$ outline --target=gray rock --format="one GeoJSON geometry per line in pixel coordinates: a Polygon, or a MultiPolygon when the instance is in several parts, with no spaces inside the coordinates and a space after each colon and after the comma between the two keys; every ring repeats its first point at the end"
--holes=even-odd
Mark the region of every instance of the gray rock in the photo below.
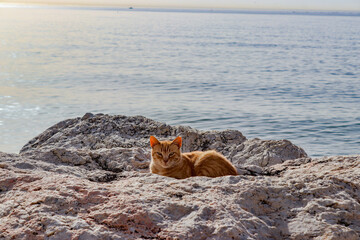
{"type": "Polygon", "coordinates": [[[183,136],[183,152],[214,149],[220,152],[238,167],[246,165],[256,165],[260,167],[265,167],[280,163],[290,159],[294,159],[307,156],[304,150],[285,140],[275,141],[271,140],[267,141],[256,139],[249,140],[244,137],[241,132],[235,130],[215,131],[200,131],[186,126],[171,126],[140,116],[133,117],[119,116],[112,116],[101,114],[95,115],[88,113],[81,118],[69,119],[61,122],[51,127],[24,146],[19,154],[26,157],[53,163],[65,163],[75,165],[83,165],[85,169],[97,169],[115,172],[119,172],[133,170],[147,172],[150,160],[149,136],[154,135],[160,139],[173,139],[177,136],[183,136]]]}
{"type": "Polygon", "coordinates": [[[20,154],[0,153],[0,239],[229,239],[330,239],[343,240],[360,239],[360,156],[341,156],[310,159],[303,150],[286,140],[276,141],[267,141],[256,139],[248,140],[240,132],[232,130],[220,131],[203,131],[181,126],[171,126],[142,117],[95,115],[87,113],[84,117],[66,120],[53,126],[25,145],[20,154]],[[228,176],[215,178],[195,177],[181,180],[150,174],[148,168],[150,153],[148,139],[151,134],[164,140],[180,135],[184,138],[183,151],[215,149],[221,152],[231,160],[239,170],[239,176],[228,176]]]}

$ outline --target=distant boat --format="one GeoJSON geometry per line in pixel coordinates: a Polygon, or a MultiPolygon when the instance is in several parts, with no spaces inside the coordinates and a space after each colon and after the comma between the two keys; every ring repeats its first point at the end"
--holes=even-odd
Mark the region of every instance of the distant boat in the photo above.
{"type": "Polygon", "coordinates": [[[129,9],[133,9],[133,7],[129,7],[129,9]]]}

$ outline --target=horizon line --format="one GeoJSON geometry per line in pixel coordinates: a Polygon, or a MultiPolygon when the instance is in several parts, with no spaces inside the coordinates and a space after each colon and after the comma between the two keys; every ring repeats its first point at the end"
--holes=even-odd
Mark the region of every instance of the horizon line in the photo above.
{"type": "Polygon", "coordinates": [[[2,1],[0,0],[0,7],[11,6],[15,7],[22,6],[34,6],[73,7],[83,7],[106,8],[122,8],[127,9],[132,8],[132,10],[148,9],[171,10],[182,10],[215,11],[213,12],[220,11],[281,11],[279,12],[285,11],[316,12],[345,12],[360,13],[360,9],[335,9],[327,8],[329,9],[313,8],[306,9],[302,8],[288,8],[282,7],[278,8],[264,7],[217,7],[210,7],[178,6],[148,6],[136,4],[134,5],[122,4],[98,3],[76,3],[60,2],[62,1],[57,2],[45,3],[40,1],[26,2],[14,2],[2,1]]]}

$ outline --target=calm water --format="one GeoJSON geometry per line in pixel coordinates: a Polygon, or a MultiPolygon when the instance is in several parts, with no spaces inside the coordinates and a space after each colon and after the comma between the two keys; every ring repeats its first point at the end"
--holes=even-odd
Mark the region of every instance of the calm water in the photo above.
{"type": "Polygon", "coordinates": [[[87,112],[132,115],[142,115],[171,124],[180,124],[202,129],[239,129],[247,138],[278,139],[287,139],[302,147],[312,156],[351,154],[360,154],[360,16],[334,16],[212,13],[121,11],[73,9],[0,8],[0,151],[18,152],[27,141],[59,121],[80,116],[87,112]]]}

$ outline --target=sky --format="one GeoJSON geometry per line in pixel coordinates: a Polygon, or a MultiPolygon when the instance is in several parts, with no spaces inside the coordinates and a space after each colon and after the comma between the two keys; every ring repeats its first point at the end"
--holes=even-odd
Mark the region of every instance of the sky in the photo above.
{"type": "Polygon", "coordinates": [[[360,0],[0,0],[0,2],[19,3],[30,3],[53,4],[89,5],[106,6],[122,6],[127,7],[131,6],[136,7],[154,7],[177,8],[201,8],[210,9],[214,8],[233,9],[291,9],[314,10],[343,10],[360,11],[360,0]]]}

